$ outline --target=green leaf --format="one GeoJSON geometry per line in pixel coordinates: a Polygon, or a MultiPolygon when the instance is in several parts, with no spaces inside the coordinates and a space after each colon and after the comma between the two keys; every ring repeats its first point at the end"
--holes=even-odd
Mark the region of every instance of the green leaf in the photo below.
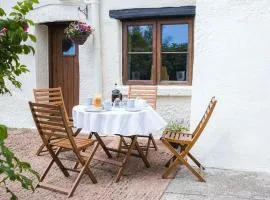
{"type": "Polygon", "coordinates": [[[28,163],[26,162],[22,162],[20,163],[22,168],[25,169],[30,169],[31,167],[32,166],[28,163]]]}
{"type": "Polygon", "coordinates": [[[36,42],[36,37],[34,35],[30,34],[28,34],[29,38],[34,42],[36,42]]]}
{"type": "Polygon", "coordinates": [[[6,15],[5,11],[1,8],[0,9],[0,16],[2,16],[6,15]]]}
{"type": "Polygon", "coordinates": [[[8,135],[7,131],[7,127],[3,125],[0,125],[0,141],[6,139],[8,135]]]}

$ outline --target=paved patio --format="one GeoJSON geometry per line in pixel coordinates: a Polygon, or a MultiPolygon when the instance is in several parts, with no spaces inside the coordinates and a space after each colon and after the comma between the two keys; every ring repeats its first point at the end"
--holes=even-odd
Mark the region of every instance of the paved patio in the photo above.
{"type": "Polygon", "coordinates": [[[270,173],[256,172],[245,172],[229,170],[223,170],[210,168],[206,169],[205,174],[207,181],[206,183],[202,183],[197,181],[187,170],[183,168],[179,171],[177,176],[172,181],[167,188],[161,199],[164,200],[218,200],[263,200],[270,199],[270,173]]]}
{"type": "MultiPolygon", "coordinates": [[[[152,167],[148,169],[144,168],[143,164],[134,160],[133,164],[126,170],[125,175],[122,180],[117,184],[113,182],[115,174],[114,170],[111,166],[97,164],[93,166],[93,170],[99,181],[99,184],[93,185],[88,179],[82,180],[80,186],[75,193],[74,197],[69,199],[88,199],[90,195],[93,199],[112,200],[128,199],[153,200],[202,200],[232,200],[263,200],[270,199],[270,173],[256,172],[246,172],[208,168],[205,171],[206,183],[198,182],[194,176],[186,169],[181,167],[175,179],[161,179],[161,174],[165,171],[164,164],[169,156],[168,152],[163,151],[165,147],[158,140],[159,146],[159,152],[152,151],[149,157],[152,167]]],[[[36,131],[27,129],[18,129],[16,130],[9,130],[10,134],[7,143],[17,154],[21,158],[30,162],[37,171],[42,172],[47,163],[51,158],[47,155],[39,157],[35,156],[35,151],[41,143],[36,131]]],[[[38,189],[35,193],[22,191],[18,185],[15,185],[14,188],[20,199],[66,199],[65,195],[51,192],[46,190],[38,189]]],[[[71,181],[63,178],[57,167],[52,173],[53,180],[65,183],[71,181]]],[[[0,189],[0,199],[8,199],[6,193],[0,189]]],[[[107,142],[110,142],[110,137],[107,142]]]]}

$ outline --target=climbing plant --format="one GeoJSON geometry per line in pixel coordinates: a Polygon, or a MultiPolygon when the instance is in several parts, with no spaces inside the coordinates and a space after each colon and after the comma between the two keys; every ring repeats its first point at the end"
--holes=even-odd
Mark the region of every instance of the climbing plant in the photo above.
{"type": "Polygon", "coordinates": [[[29,33],[28,30],[29,26],[34,24],[33,22],[25,17],[27,13],[33,9],[33,4],[38,3],[38,0],[24,0],[16,3],[11,12],[7,15],[3,8],[0,7],[0,94],[10,93],[11,95],[7,82],[9,82],[17,88],[21,88],[21,82],[17,80],[17,77],[24,73],[28,72],[27,66],[20,62],[20,55],[26,55],[32,53],[34,54],[35,51],[33,47],[26,42],[29,40],[35,42],[36,40],[35,36],[29,33]]]}
{"type": "MultiPolygon", "coordinates": [[[[21,88],[21,82],[17,78],[22,74],[28,72],[27,66],[21,63],[20,59],[20,55],[34,54],[35,50],[28,42],[30,41],[35,42],[36,40],[35,36],[29,33],[28,30],[29,26],[33,25],[32,21],[26,18],[27,13],[32,10],[34,4],[38,3],[38,0],[24,0],[22,1],[17,1],[13,7],[11,12],[7,14],[4,9],[0,7],[0,94],[2,95],[7,93],[11,94],[10,88],[12,84],[17,88],[21,88]]],[[[13,200],[17,199],[16,194],[11,189],[10,185],[15,182],[19,182],[24,189],[30,190],[34,191],[33,181],[40,178],[39,177],[38,173],[32,169],[30,164],[21,160],[15,155],[11,149],[6,146],[5,141],[8,136],[8,131],[6,126],[0,124],[0,187],[3,187],[6,192],[10,194],[10,199],[13,200]]]]}

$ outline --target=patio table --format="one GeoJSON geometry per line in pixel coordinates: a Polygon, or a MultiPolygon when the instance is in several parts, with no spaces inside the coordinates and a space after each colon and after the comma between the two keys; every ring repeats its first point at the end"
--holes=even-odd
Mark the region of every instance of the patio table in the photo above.
{"type": "Polygon", "coordinates": [[[158,131],[165,127],[167,124],[165,120],[154,110],[149,106],[135,112],[128,111],[122,108],[117,109],[109,111],[90,112],[86,110],[87,106],[82,105],[78,105],[73,108],[73,113],[74,127],[81,128],[85,131],[87,131],[94,135],[107,155],[109,159],[105,160],[99,159],[105,162],[119,166],[118,173],[116,178],[116,182],[118,182],[122,176],[123,170],[126,165],[130,155],[136,156],[142,159],[146,167],[151,167],[147,159],[138,143],[137,138],[138,135],[149,135],[150,133],[156,136],[160,137],[162,133],[158,131]],[[130,144],[126,151],[115,149],[113,148],[107,147],[99,135],[113,136],[117,134],[128,137],[132,140],[130,144]],[[110,159],[112,156],[110,151],[126,154],[122,162],[110,159]],[[138,151],[138,154],[132,153],[132,149],[138,151]]]}

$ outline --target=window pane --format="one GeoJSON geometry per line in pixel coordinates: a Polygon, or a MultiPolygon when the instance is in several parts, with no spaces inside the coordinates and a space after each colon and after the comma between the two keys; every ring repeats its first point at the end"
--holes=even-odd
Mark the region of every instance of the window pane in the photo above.
{"type": "Polygon", "coordinates": [[[128,51],[131,52],[152,52],[152,25],[131,25],[133,26],[128,26],[128,51]]]}
{"type": "Polygon", "coordinates": [[[152,60],[152,54],[129,54],[128,59],[128,70],[129,80],[151,80],[151,76],[152,60]]]}
{"type": "Polygon", "coordinates": [[[62,52],[63,56],[75,56],[76,54],[76,46],[70,39],[66,38],[65,37],[62,41],[62,52]]]}
{"type": "Polygon", "coordinates": [[[162,52],[187,52],[188,48],[188,24],[165,24],[167,25],[162,25],[161,29],[162,35],[162,52]]]}
{"type": "Polygon", "coordinates": [[[188,54],[186,53],[162,53],[162,59],[161,76],[161,80],[183,81],[185,81],[187,80],[186,74],[187,70],[187,62],[188,54]]]}

